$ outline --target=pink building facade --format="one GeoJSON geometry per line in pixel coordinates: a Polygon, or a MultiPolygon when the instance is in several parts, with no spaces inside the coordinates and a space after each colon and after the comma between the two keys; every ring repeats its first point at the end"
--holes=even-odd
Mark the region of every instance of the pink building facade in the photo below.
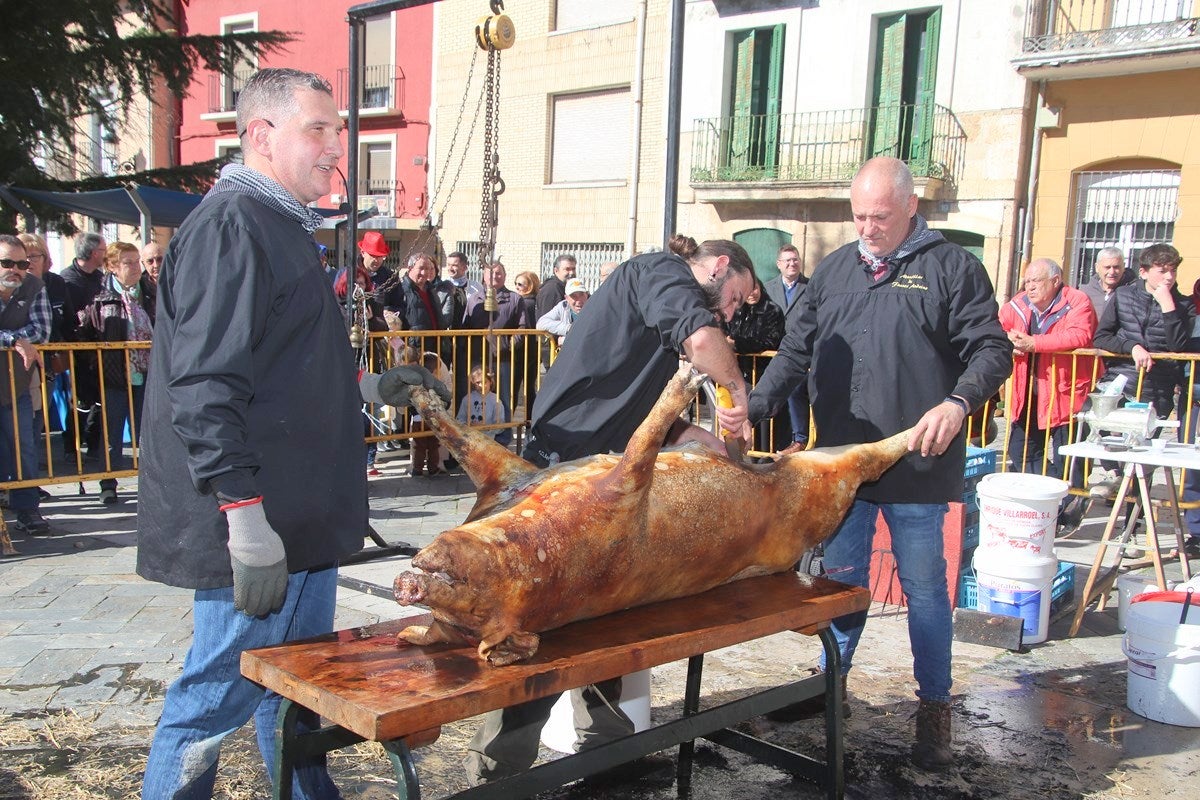
{"type": "MultiPolygon", "coordinates": [[[[369,18],[363,34],[364,52],[360,97],[359,180],[360,227],[384,229],[397,242],[413,238],[427,212],[433,22],[431,5],[369,18]]],[[[219,157],[239,159],[240,145],[235,128],[235,105],[238,93],[250,74],[262,67],[289,67],[321,73],[331,82],[344,119],[350,106],[347,4],[330,0],[195,0],[178,5],[182,29],[193,34],[275,30],[289,32],[295,39],[279,52],[266,54],[253,63],[239,64],[231,73],[199,72],[179,110],[179,162],[193,163],[219,157]]],[[[336,177],[332,194],[317,201],[320,208],[336,208],[347,199],[348,187],[336,177]]],[[[320,232],[318,238],[333,246],[333,230],[320,232]]]]}

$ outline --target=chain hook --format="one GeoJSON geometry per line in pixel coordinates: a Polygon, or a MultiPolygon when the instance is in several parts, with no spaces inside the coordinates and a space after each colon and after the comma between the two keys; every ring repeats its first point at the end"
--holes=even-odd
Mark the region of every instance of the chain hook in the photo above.
{"type": "Polygon", "coordinates": [[[503,13],[504,5],[503,0],[490,0],[490,6],[492,13],[498,15],[503,13]]]}

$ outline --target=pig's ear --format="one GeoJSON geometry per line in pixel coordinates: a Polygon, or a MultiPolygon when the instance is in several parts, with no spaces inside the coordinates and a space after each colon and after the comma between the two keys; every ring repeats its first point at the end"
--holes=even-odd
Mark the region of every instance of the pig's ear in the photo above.
{"type": "Polygon", "coordinates": [[[478,650],[480,657],[486,660],[491,666],[502,666],[514,663],[528,658],[535,654],[540,643],[540,637],[536,634],[523,631],[510,632],[501,640],[497,642],[490,637],[486,637],[480,642],[478,650]]]}

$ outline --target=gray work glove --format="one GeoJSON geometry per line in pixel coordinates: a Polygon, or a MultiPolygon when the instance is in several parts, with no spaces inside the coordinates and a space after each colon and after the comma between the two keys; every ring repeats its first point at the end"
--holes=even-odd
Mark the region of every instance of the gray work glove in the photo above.
{"type": "Polygon", "coordinates": [[[365,373],[361,375],[359,383],[361,395],[366,402],[402,407],[410,406],[410,390],[414,387],[424,387],[434,390],[448,408],[452,402],[452,395],[445,385],[430,372],[421,366],[406,365],[392,368],[382,374],[365,373]]]}
{"type": "Polygon", "coordinates": [[[261,497],[222,506],[227,522],[229,533],[228,545],[233,573],[235,609],[255,618],[279,611],[283,605],[287,590],[288,574],[286,555],[282,541],[266,519],[261,497]]]}

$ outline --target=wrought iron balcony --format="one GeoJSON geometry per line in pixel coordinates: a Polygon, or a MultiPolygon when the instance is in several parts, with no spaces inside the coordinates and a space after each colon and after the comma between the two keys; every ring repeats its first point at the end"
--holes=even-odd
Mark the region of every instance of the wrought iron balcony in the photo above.
{"type": "Polygon", "coordinates": [[[886,154],[906,161],[916,178],[932,179],[952,184],[961,173],[966,135],[950,109],[936,104],[899,105],[775,115],[740,115],[696,120],[690,181],[694,185],[732,183],[847,184],[865,159],[886,154]]]}
{"type": "Polygon", "coordinates": [[[1153,69],[1171,69],[1194,66],[1200,50],[1200,0],[1036,0],[1027,7],[1022,53],[1013,63],[1026,77],[1083,77],[1089,75],[1124,74],[1129,58],[1154,59],[1153,69]]]}
{"type": "MultiPolygon", "coordinates": [[[[360,89],[361,99],[359,106],[360,111],[402,111],[404,107],[404,91],[405,77],[403,71],[398,65],[383,64],[381,65],[368,65],[363,68],[360,79],[361,83],[360,89]]],[[[345,110],[349,108],[349,85],[350,69],[344,68],[338,70],[338,98],[339,108],[345,110]]]]}
{"type": "Polygon", "coordinates": [[[212,114],[233,113],[236,109],[236,103],[239,95],[248,80],[254,73],[254,69],[236,70],[232,73],[216,72],[209,72],[208,77],[209,96],[208,113],[212,114]]]}
{"type": "Polygon", "coordinates": [[[396,217],[396,192],[399,182],[395,180],[370,179],[359,182],[358,201],[359,212],[374,211],[377,216],[386,217],[396,217]]]}

